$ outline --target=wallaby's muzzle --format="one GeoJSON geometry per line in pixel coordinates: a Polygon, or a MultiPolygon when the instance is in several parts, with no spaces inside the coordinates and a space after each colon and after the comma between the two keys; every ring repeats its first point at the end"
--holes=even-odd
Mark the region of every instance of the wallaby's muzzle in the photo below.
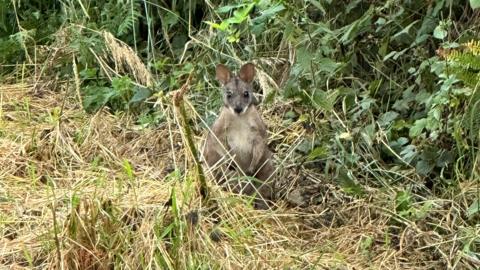
{"type": "Polygon", "coordinates": [[[241,107],[235,107],[234,110],[237,114],[240,114],[245,110],[241,107]]]}

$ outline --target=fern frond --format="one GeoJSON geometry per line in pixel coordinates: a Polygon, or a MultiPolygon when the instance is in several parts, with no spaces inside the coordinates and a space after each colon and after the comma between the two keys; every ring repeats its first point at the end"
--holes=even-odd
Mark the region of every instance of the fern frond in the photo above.
{"type": "Polygon", "coordinates": [[[480,56],[480,41],[476,41],[472,40],[471,41],[464,44],[466,50],[472,54],[476,56],[480,56]]]}
{"type": "MultiPolygon", "coordinates": [[[[126,15],[123,21],[119,24],[117,32],[117,35],[122,35],[127,33],[132,30],[134,26],[138,23],[138,19],[142,16],[139,7],[138,3],[133,3],[133,9],[126,9],[126,15]]],[[[133,1],[135,0],[130,0],[133,1]]]]}

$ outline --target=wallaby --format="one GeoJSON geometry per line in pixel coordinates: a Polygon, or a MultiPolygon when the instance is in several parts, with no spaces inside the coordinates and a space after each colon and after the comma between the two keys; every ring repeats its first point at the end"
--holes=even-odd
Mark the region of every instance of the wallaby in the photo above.
{"type": "Polygon", "coordinates": [[[274,193],[273,178],[274,168],[272,160],[272,154],[267,145],[267,128],[256,108],[257,102],[252,90],[252,84],[255,74],[254,64],[248,63],[241,67],[238,75],[233,75],[225,65],[218,64],[216,68],[216,78],[221,84],[223,88],[223,107],[218,118],[212,126],[207,138],[203,154],[207,165],[211,168],[216,179],[222,185],[225,181],[226,175],[233,168],[239,169],[247,176],[252,176],[259,180],[257,185],[248,180],[226,184],[233,192],[249,195],[255,195],[257,190],[261,198],[256,199],[255,204],[256,208],[267,208],[266,202],[262,199],[272,200],[274,193]],[[225,160],[230,160],[234,161],[225,166],[225,160]]]}

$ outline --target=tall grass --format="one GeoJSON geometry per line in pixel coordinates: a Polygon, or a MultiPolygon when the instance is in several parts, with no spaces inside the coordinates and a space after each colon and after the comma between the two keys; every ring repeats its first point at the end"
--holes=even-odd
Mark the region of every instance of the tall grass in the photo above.
{"type": "Polygon", "coordinates": [[[85,0],[39,1],[6,0],[0,3],[0,209],[0,266],[11,268],[42,269],[211,269],[285,268],[328,269],[476,269],[480,267],[479,246],[479,124],[477,120],[479,71],[478,42],[468,42],[479,35],[479,13],[465,1],[230,1],[93,1],[85,0]],[[215,118],[222,101],[212,73],[217,62],[235,67],[246,61],[255,62],[258,72],[254,89],[262,101],[261,110],[269,126],[270,142],[278,169],[279,199],[275,208],[268,211],[252,210],[251,199],[222,191],[206,174],[210,200],[203,200],[198,188],[201,174],[194,143],[201,145],[205,129],[215,118]],[[180,114],[171,97],[181,88],[190,90],[184,93],[180,114]]]}

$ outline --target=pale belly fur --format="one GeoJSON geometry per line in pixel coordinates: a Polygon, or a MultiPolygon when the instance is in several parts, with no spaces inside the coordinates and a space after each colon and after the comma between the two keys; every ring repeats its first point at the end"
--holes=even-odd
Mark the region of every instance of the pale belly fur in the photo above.
{"type": "Polygon", "coordinates": [[[251,160],[252,150],[252,139],[255,135],[252,131],[251,127],[247,121],[237,121],[235,125],[228,130],[227,139],[229,147],[230,153],[235,156],[235,160],[242,169],[242,170],[246,170],[250,164],[251,160]]]}

